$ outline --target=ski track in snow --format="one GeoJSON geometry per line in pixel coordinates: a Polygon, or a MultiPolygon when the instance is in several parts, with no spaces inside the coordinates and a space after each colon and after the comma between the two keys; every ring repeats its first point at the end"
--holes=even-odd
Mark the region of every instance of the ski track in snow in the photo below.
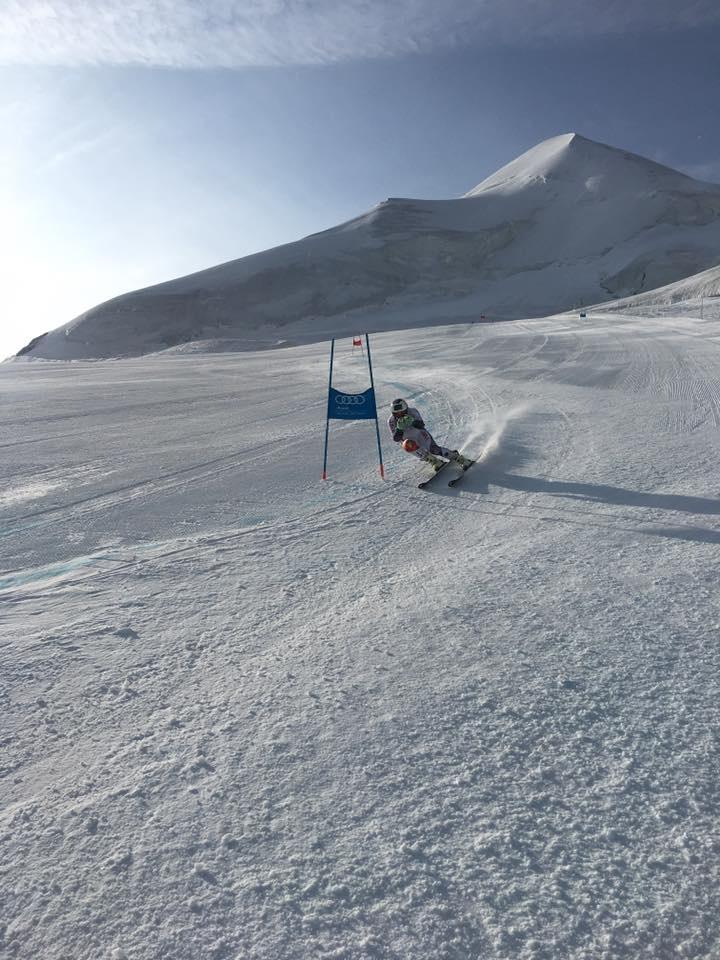
{"type": "MultiPolygon", "coordinates": [[[[404,394],[421,408],[435,436],[481,458],[456,488],[416,489],[423,468],[382,436],[388,480],[378,477],[374,429],[369,423],[330,424],[330,481],[320,482],[327,352],[316,345],[263,354],[1,367],[0,443],[5,468],[0,483],[0,701],[0,952],[18,960],[201,960],[367,960],[586,960],[720,956],[720,652],[716,560],[719,540],[720,321],[592,316],[445,328],[373,337],[376,384],[383,416],[392,397],[404,394]]],[[[342,342],[335,383],[349,390],[365,387],[365,368],[342,342]]]]}

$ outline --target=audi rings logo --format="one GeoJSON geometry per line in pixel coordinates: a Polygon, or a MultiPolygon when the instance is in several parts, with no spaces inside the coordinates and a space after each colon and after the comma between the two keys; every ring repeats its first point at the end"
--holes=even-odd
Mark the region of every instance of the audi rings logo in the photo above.
{"type": "Polygon", "coordinates": [[[367,398],[363,395],[352,395],[342,394],[337,396],[336,397],[336,403],[340,406],[357,406],[365,404],[367,398]]]}

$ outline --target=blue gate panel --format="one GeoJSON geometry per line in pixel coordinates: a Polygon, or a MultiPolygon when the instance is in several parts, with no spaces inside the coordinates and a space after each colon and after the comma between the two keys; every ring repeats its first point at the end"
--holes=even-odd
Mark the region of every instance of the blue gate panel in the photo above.
{"type": "Polygon", "coordinates": [[[343,393],[330,386],[328,402],[328,419],[350,420],[371,419],[376,419],[376,407],[374,389],[370,388],[361,394],[353,394],[343,393]]]}

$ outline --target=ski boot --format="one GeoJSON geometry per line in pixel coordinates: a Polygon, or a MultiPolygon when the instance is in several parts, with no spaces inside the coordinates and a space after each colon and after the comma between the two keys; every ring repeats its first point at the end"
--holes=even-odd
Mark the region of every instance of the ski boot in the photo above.
{"type": "Polygon", "coordinates": [[[427,454],[425,458],[424,457],[425,461],[432,466],[436,472],[447,462],[431,454],[427,454]]]}
{"type": "Polygon", "coordinates": [[[460,453],[456,450],[451,451],[451,460],[452,460],[462,467],[465,468],[472,463],[471,459],[466,457],[460,453]]]}

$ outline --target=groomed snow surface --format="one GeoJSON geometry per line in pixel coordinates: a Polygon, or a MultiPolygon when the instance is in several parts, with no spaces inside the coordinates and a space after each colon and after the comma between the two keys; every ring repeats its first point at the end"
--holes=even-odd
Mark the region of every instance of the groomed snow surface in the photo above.
{"type": "MultiPolygon", "coordinates": [[[[16,363],[0,367],[3,472],[0,489],[2,682],[0,868],[0,953],[19,960],[370,960],[565,960],[708,958],[720,956],[720,618],[717,562],[720,533],[720,316],[705,304],[703,321],[677,313],[660,319],[595,315],[491,325],[461,325],[373,337],[377,390],[384,408],[398,394],[419,405],[439,440],[485,456],[456,488],[416,489],[424,468],[383,437],[388,480],[378,477],[373,426],[332,423],[329,482],[320,482],[328,344],[263,353],[153,358],[105,363],[16,363]]],[[[343,340],[335,384],[350,390],[366,387],[362,358],[343,340]]]]}

